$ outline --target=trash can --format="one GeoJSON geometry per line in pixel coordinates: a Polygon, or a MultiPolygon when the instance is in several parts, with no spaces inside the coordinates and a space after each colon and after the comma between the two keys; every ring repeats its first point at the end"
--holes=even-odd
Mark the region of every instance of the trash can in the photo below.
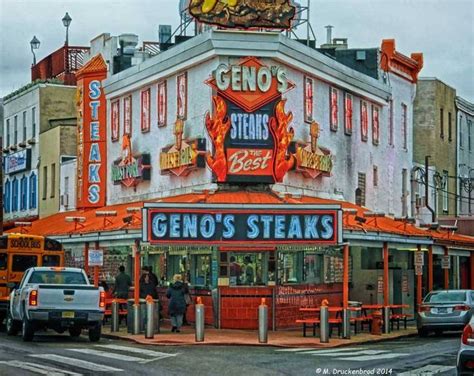
{"type": "MultiPolygon", "coordinates": [[[[362,312],[361,308],[362,306],[362,302],[356,301],[348,301],[348,304],[349,308],[360,308],[357,310],[351,310],[350,313],[350,317],[353,318],[357,318],[355,319],[362,317],[362,312]]],[[[362,324],[360,320],[356,320],[354,326],[355,324],[355,334],[360,333],[362,328],[362,324]]]]}
{"type": "MultiPolygon", "coordinates": [[[[127,304],[127,332],[129,333],[133,333],[134,312],[133,308],[134,304],[134,299],[128,299],[127,304]]],[[[140,332],[144,332],[145,326],[146,303],[146,299],[140,299],[139,302],[140,309],[139,310],[141,319],[140,322],[140,332]]]]}

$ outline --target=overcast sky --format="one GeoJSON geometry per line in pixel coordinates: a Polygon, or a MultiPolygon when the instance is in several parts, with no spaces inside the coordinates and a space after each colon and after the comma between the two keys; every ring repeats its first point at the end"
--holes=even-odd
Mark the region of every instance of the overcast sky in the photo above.
{"type": "MultiPolygon", "coordinates": [[[[318,45],[325,42],[326,36],[325,25],[334,25],[333,37],[348,37],[349,47],[379,47],[383,38],[395,38],[397,50],[409,56],[413,52],[422,52],[424,56],[424,67],[420,75],[438,78],[457,89],[457,94],[474,103],[474,0],[311,0],[311,23],[317,38],[318,45]]],[[[114,35],[125,33],[139,34],[140,41],[157,41],[159,24],[171,24],[174,29],[179,23],[178,0],[0,0],[0,98],[30,82],[30,68],[32,57],[29,42],[35,34],[42,46],[36,51],[37,62],[61,46],[65,39],[65,30],[61,20],[67,10],[72,18],[69,34],[70,45],[88,46],[90,39],[106,31],[114,35]]],[[[301,4],[306,4],[307,0],[298,0],[301,4]]],[[[304,30],[299,31],[304,36],[304,30]]]]}

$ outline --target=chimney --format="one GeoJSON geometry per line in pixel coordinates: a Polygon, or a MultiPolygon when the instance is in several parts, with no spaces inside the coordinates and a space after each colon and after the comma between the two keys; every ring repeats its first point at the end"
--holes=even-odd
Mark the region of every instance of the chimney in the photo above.
{"type": "Polygon", "coordinates": [[[332,29],[335,27],[331,25],[327,25],[327,26],[324,27],[327,29],[327,39],[326,44],[332,44],[332,29]]]}

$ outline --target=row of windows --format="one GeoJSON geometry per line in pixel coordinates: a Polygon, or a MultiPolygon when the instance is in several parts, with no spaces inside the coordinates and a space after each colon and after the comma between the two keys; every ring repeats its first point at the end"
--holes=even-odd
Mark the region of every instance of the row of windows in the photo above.
{"type": "MultiPolygon", "coordinates": [[[[459,146],[462,150],[464,147],[464,138],[465,136],[464,131],[463,116],[459,114],[459,133],[460,131],[459,138],[459,146]]],[[[468,136],[467,137],[467,146],[470,153],[472,150],[472,120],[468,119],[466,120],[468,136]]]]}
{"type": "Polygon", "coordinates": [[[20,211],[24,211],[37,208],[37,177],[34,172],[28,177],[24,176],[20,179],[14,178],[10,181],[8,178],[5,182],[4,191],[4,209],[5,213],[20,211]]]}
{"type": "MultiPolygon", "coordinates": [[[[132,135],[132,96],[122,97],[122,107],[119,99],[111,102],[111,139],[114,143],[119,140],[120,130],[120,111],[123,110],[122,123],[123,134],[132,135]]],[[[372,144],[378,145],[380,141],[380,107],[360,99],[360,121],[361,141],[367,142],[369,137],[369,112],[371,115],[372,144]]],[[[146,88],[140,92],[140,123],[141,133],[150,132],[151,122],[151,88],[146,88]]],[[[309,77],[304,77],[304,120],[309,123],[314,120],[314,80],[309,77]]],[[[185,119],[187,115],[187,75],[183,74],[177,77],[177,114],[179,118],[185,119]]],[[[157,104],[158,127],[166,125],[167,97],[167,80],[157,84],[157,104]]],[[[339,90],[330,86],[329,115],[329,124],[332,131],[337,132],[339,125],[339,90]]],[[[343,102],[343,122],[345,135],[351,135],[353,131],[353,95],[344,91],[343,102]]],[[[408,149],[407,108],[406,104],[401,104],[401,114],[402,148],[408,149]]],[[[393,101],[390,101],[389,114],[389,145],[394,145],[394,114],[393,101]]]]}
{"type": "Polygon", "coordinates": [[[31,108],[31,132],[32,133],[28,134],[27,125],[27,111],[23,111],[21,118],[22,120],[21,128],[19,128],[18,119],[19,115],[16,115],[12,118],[6,119],[5,144],[5,148],[7,148],[11,145],[16,145],[20,142],[26,142],[27,139],[36,137],[36,107],[31,108]]]}

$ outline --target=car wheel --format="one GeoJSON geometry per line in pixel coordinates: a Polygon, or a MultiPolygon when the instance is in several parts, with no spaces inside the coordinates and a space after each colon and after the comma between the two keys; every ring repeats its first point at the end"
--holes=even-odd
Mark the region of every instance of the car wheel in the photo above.
{"type": "Polygon", "coordinates": [[[89,340],[92,342],[97,342],[100,340],[101,334],[101,324],[97,324],[97,325],[90,327],[89,330],[88,334],[89,336],[89,340]]]}
{"type": "Polygon", "coordinates": [[[7,316],[6,325],[6,329],[7,335],[12,336],[13,336],[17,335],[20,328],[18,321],[14,320],[11,316],[10,312],[8,312],[7,316]]]}
{"type": "Polygon", "coordinates": [[[71,337],[79,337],[81,335],[82,329],[79,327],[73,327],[69,328],[69,333],[71,337]]]}
{"type": "Polygon", "coordinates": [[[25,317],[24,316],[22,327],[22,337],[23,341],[28,342],[32,341],[34,336],[34,326],[32,322],[25,317]]]}
{"type": "Polygon", "coordinates": [[[428,330],[424,328],[419,328],[418,331],[418,335],[421,337],[427,337],[428,335],[428,330]]]}

